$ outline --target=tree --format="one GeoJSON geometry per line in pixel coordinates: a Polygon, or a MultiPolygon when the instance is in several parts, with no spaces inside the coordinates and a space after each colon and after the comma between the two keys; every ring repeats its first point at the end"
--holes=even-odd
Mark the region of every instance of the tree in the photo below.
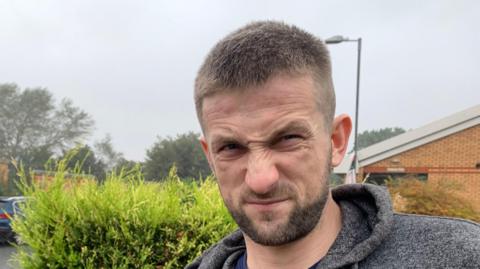
{"type": "Polygon", "coordinates": [[[121,157],[117,162],[115,166],[113,167],[111,171],[118,173],[121,172],[122,169],[126,171],[131,171],[136,169],[138,165],[139,167],[141,172],[142,170],[142,163],[130,160],[124,159],[126,158],[121,157]]]}
{"type": "Polygon", "coordinates": [[[94,151],[95,155],[98,159],[100,161],[104,164],[106,169],[105,173],[110,173],[114,172],[119,173],[123,169],[126,171],[132,171],[139,164],[141,168],[141,164],[137,162],[131,160],[127,160],[122,153],[115,150],[113,146],[111,137],[108,133],[103,139],[94,143],[94,151]]]}
{"type": "Polygon", "coordinates": [[[64,159],[67,160],[67,166],[69,172],[93,175],[99,181],[104,181],[108,173],[116,172],[118,173],[122,169],[129,171],[135,168],[138,163],[125,159],[122,153],[115,151],[112,144],[110,135],[107,135],[105,138],[99,141],[95,142],[93,150],[89,145],[78,146],[72,149],[64,151],[58,160],[64,159]]]}
{"type": "Polygon", "coordinates": [[[22,90],[15,84],[0,84],[0,158],[8,160],[12,158],[18,161],[22,161],[28,168],[32,165],[42,167],[44,162],[51,157],[53,153],[58,153],[72,146],[77,142],[87,137],[92,130],[94,122],[88,114],[73,105],[72,101],[64,98],[57,106],[51,93],[45,88],[29,88],[22,90]]]}
{"type": "Polygon", "coordinates": [[[108,133],[103,139],[94,143],[94,146],[95,152],[98,158],[105,164],[108,171],[110,171],[115,167],[121,162],[123,163],[128,162],[123,158],[123,154],[120,152],[118,152],[114,149],[111,136],[108,133]]]}
{"type": "Polygon", "coordinates": [[[87,145],[82,146],[78,146],[75,148],[64,152],[63,156],[60,157],[60,159],[68,159],[67,168],[72,172],[80,172],[84,174],[93,175],[97,180],[102,181],[105,179],[107,171],[107,166],[102,160],[98,158],[93,150],[87,145]],[[77,166],[80,166],[81,171],[75,171],[77,166]]]}
{"type": "Polygon", "coordinates": [[[199,135],[190,131],[189,133],[177,135],[176,138],[167,137],[166,139],[158,138],[158,140],[147,152],[147,157],[144,166],[145,178],[149,180],[160,180],[166,177],[172,165],[176,165],[178,175],[182,178],[198,178],[200,175],[204,177],[211,174],[210,168],[201,148],[199,141],[199,135]]]}
{"type": "Polygon", "coordinates": [[[376,130],[367,130],[363,132],[358,135],[358,145],[357,143],[358,149],[360,149],[365,148],[369,146],[380,142],[390,138],[396,136],[405,132],[406,131],[402,128],[398,127],[393,127],[395,128],[387,127],[389,128],[384,128],[376,130]]]}

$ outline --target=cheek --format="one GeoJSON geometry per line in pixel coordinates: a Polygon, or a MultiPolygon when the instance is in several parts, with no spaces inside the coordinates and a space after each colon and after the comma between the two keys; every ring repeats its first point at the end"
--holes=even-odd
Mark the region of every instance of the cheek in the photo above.
{"type": "Polygon", "coordinates": [[[311,173],[312,154],[309,149],[306,148],[299,151],[293,152],[287,154],[283,153],[279,153],[279,156],[277,157],[278,163],[278,168],[285,179],[293,183],[297,186],[297,188],[307,183],[306,181],[311,173]]]}
{"type": "Polygon", "coordinates": [[[303,150],[288,154],[283,154],[278,158],[279,162],[279,169],[284,178],[294,184],[300,200],[307,199],[318,194],[319,190],[323,188],[326,183],[329,171],[325,171],[326,163],[329,160],[326,155],[328,155],[328,150],[323,149],[326,152],[321,152],[313,147],[305,147],[303,150]]]}
{"type": "Polygon", "coordinates": [[[230,161],[221,161],[215,160],[214,163],[216,174],[215,174],[219,182],[226,183],[231,183],[239,180],[240,175],[241,176],[244,165],[242,159],[236,159],[238,160],[230,161]]]}
{"type": "Polygon", "coordinates": [[[290,179],[295,180],[295,178],[303,178],[307,175],[312,173],[312,170],[316,170],[315,168],[319,166],[319,160],[314,148],[309,146],[306,146],[301,149],[293,152],[285,153],[277,153],[276,159],[278,160],[279,167],[286,176],[290,179]]]}
{"type": "Polygon", "coordinates": [[[226,200],[231,200],[239,191],[243,183],[245,174],[242,170],[240,163],[236,160],[235,162],[215,162],[215,168],[216,172],[215,175],[218,181],[219,187],[222,197],[226,200]]]}

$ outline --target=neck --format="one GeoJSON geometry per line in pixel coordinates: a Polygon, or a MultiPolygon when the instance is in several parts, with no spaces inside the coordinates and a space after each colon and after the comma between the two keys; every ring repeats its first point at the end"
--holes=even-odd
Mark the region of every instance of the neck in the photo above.
{"type": "Polygon", "coordinates": [[[312,231],[306,236],[293,242],[279,246],[266,246],[258,244],[253,241],[246,235],[244,235],[248,255],[247,262],[249,269],[266,268],[264,269],[275,268],[281,269],[284,268],[308,268],[324,257],[334,242],[341,228],[341,212],[340,208],[333,199],[330,192],[320,219],[318,223],[312,231]]]}

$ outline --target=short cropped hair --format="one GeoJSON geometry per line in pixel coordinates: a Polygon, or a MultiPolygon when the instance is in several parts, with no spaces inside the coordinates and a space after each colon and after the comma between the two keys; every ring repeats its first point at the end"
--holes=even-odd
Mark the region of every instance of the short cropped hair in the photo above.
{"type": "Polygon", "coordinates": [[[296,75],[311,74],[316,84],[315,96],[319,111],[323,114],[325,127],[329,131],[335,112],[335,95],[332,82],[330,57],[326,46],[322,41],[311,34],[295,26],[273,21],[261,21],[251,23],[231,33],[217,43],[209,53],[199,70],[195,82],[194,96],[197,115],[201,126],[204,131],[202,110],[204,98],[218,93],[244,89],[254,86],[259,86],[265,83],[271,78],[279,74],[296,75]]]}

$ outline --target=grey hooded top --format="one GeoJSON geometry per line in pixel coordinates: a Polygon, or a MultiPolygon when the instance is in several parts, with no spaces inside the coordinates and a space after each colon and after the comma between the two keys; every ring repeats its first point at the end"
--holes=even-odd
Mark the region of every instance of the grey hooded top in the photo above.
{"type": "MultiPolygon", "coordinates": [[[[351,184],[341,186],[332,190],[333,199],[340,205],[342,213],[342,228],[334,243],[325,256],[321,259],[316,268],[480,268],[480,224],[459,219],[393,213],[388,192],[384,187],[367,184],[351,184]]],[[[233,269],[236,261],[245,250],[245,245],[242,232],[238,230],[226,237],[206,251],[185,269],[233,269]]]]}

